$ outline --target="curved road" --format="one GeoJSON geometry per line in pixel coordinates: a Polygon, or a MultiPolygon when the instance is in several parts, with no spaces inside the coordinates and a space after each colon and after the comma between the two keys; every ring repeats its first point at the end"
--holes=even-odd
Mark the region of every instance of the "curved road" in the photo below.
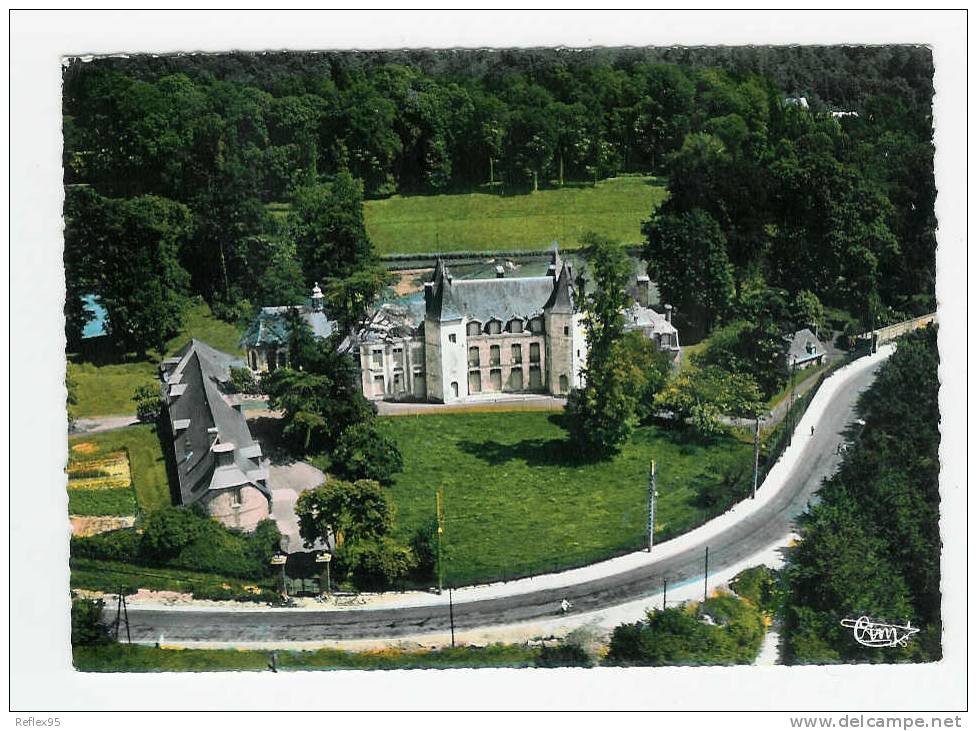
{"type": "MultiPolygon", "coordinates": [[[[343,640],[398,637],[450,630],[447,604],[384,609],[302,610],[230,610],[128,609],[132,636],[134,642],[154,642],[162,632],[168,642],[269,642],[343,640]]],[[[808,441],[780,492],[764,506],[708,540],[711,575],[767,548],[793,531],[793,521],[804,509],[823,479],[834,472],[840,459],[835,452],[844,430],[854,419],[854,408],[858,395],[870,385],[881,360],[841,384],[822,414],[813,437],[805,434],[798,437],[808,441]]],[[[545,589],[504,597],[454,604],[454,622],[457,630],[554,618],[554,609],[565,596],[574,604],[569,614],[592,612],[656,594],[665,577],[671,586],[702,577],[705,542],[648,565],[562,588],[545,589]]]]}

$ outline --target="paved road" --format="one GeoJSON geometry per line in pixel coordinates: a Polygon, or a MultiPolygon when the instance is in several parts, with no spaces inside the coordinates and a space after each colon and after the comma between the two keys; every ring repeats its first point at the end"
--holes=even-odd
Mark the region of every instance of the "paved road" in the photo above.
{"type": "MultiPolygon", "coordinates": [[[[162,631],[167,641],[254,642],[344,640],[378,637],[389,638],[450,630],[447,605],[419,607],[359,610],[288,611],[166,610],[129,608],[133,641],[154,641],[162,631]]],[[[781,540],[792,531],[794,519],[802,512],[823,478],[835,472],[839,458],[835,452],[845,426],[853,421],[856,397],[872,382],[878,363],[853,377],[838,388],[816,428],[816,434],[798,437],[808,441],[783,489],[763,507],[709,540],[710,573],[733,565],[781,540]]],[[[567,587],[457,604],[454,608],[455,627],[462,629],[555,618],[559,601],[566,596],[573,604],[570,614],[595,611],[656,594],[666,577],[670,586],[702,578],[704,545],[696,545],[678,554],[632,570],[567,587]]]]}

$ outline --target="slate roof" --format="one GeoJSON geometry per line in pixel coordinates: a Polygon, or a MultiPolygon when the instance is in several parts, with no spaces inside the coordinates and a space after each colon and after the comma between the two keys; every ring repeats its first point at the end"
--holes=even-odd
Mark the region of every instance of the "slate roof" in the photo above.
{"type": "Polygon", "coordinates": [[[182,505],[197,503],[209,490],[217,490],[246,485],[254,486],[270,498],[271,494],[265,483],[267,471],[260,466],[261,448],[251,435],[244,415],[225,401],[219,386],[228,379],[230,367],[245,364],[233,356],[219,351],[194,338],[176,356],[161,363],[161,387],[166,407],[165,415],[170,421],[174,455],[182,505]],[[230,455],[227,464],[221,464],[221,453],[230,455]]]}
{"type": "Polygon", "coordinates": [[[793,362],[796,357],[796,363],[802,363],[816,358],[825,354],[826,350],[824,346],[810,329],[804,328],[789,336],[790,342],[787,353],[788,363],[793,362]],[[809,343],[813,350],[808,349],[809,343]]]}
{"type": "Polygon", "coordinates": [[[317,338],[327,338],[337,329],[336,323],[328,319],[325,313],[306,305],[263,307],[247,329],[241,341],[242,347],[258,347],[266,345],[274,345],[278,346],[287,344],[289,333],[287,314],[289,310],[296,309],[317,338]]]}
{"type": "Polygon", "coordinates": [[[657,334],[676,334],[677,330],[672,323],[668,321],[666,316],[650,308],[634,303],[624,311],[625,329],[648,329],[657,334]]]}

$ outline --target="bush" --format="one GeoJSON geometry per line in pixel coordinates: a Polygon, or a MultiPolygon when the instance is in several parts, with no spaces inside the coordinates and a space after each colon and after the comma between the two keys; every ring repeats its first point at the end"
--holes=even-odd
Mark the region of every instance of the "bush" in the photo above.
{"type": "Polygon", "coordinates": [[[739,596],[749,601],[764,611],[771,612],[775,605],[777,575],[775,571],[763,565],[749,568],[739,573],[730,583],[730,588],[739,596]]]}
{"type": "Polygon", "coordinates": [[[248,368],[230,367],[230,381],[226,388],[232,393],[239,393],[249,395],[258,395],[262,393],[260,383],[258,379],[252,371],[248,368]]]}
{"type": "Polygon", "coordinates": [[[417,567],[417,560],[411,548],[401,544],[388,536],[384,536],[377,539],[357,541],[338,550],[337,556],[339,567],[360,589],[378,589],[389,588],[390,584],[404,577],[417,567]]]}
{"type": "Polygon", "coordinates": [[[174,558],[186,547],[202,535],[207,528],[208,519],[202,518],[191,510],[171,506],[150,513],[143,522],[143,531],[140,549],[140,554],[145,557],[161,561],[166,561],[174,558]]]}
{"type": "Polygon", "coordinates": [[[104,645],[112,642],[107,625],[102,621],[103,601],[80,598],[73,598],[71,608],[71,639],[72,645],[104,645]]]}
{"type": "Polygon", "coordinates": [[[135,561],[139,557],[140,538],[134,529],[126,528],[102,533],[85,537],[72,537],[70,544],[70,555],[74,557],[109,560],[129,563],[135,561]]]}
{"type": "Polygon", "coordinates": [[[136,387],[132,400],[136,402],[136,410],[137,416],[141,422],[148,423],[153,423],[157,421],[162,410],[162,397],[159,388],[153,384],[146,384],[136,387]]]}
{"type": "Polygon", "coordinates": [[[332,453],[332,467],[336,473],[348,480],[370,479],[383,483],[389,483],[394,475],[403,470],[403,458],[395,442],[379,432],[374,423],[353,424],[342,432],[332,453]]]}

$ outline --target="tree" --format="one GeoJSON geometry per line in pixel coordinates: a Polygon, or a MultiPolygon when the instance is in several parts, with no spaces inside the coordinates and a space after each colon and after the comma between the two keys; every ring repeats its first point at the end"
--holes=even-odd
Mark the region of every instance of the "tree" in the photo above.
{"type": "Polygon", "coordinates": [[[395,474],[403,469],[403,458],[395,442],[379,431],[373,422],[350,425],[341,433],[331,454],[332,468],[341,476],[350,480],[367,479],[389,484],[395,474]]]}
{"type": "Polygon", "coordinates": [[[706,366],[714,366],[729,372],[749,376],[757,386],[764,397],[769,398],[778,392],[786,383],[790,375],[787,360],[787,344],[783,329],[769,321],[759,323],[748,320],[738,320],[717,328],[710,336],[707,349],[702,353],[694,357],[697,363],[706,366]]]}
{"type": "Polygon", "coordinates": [[[753,417],[761,411],[762,399],[756,384],[749,375],[738,373],[731,373],[715,366],[688,366],[674,376],[657,396],[655,402],[655,410],[670,412],[677,421],[689,421],[696,430],[706,436],[721,431],[720,416],[753,417]]]}
{"type": "Polygon", "coordinates": [[[109,629],[102,617],[104,606],[104,601],[100,599],[77,598],[73,597],[71,604],[71,642],[73,646],[103,645],[111,643],[109,629]]]}
{"type": "Polygon", "coordinates": [[[136,410],[137,416],[141,422],[150,423],[155,423],[161,414],[163,402],[159,387],[155,384],[144,384],[137,387],[134,392],[132,400],[136,403],[136,410]]]}
{"type": "Polygon", "coordinates": [[[792,306],[792,316],[795,329],[809,328],[818,336],[824,325],[824,309],[818,297],[808,290],[800,290],[795,294],[792,306]]]}
{"type": "Polygon", "coordinates": [[[639,422],[644,422],[655,414],[655,397],[664,387],[673,369],[672,361],[669,355],[655,344],[653,340],[638,331],[625,332],[616,345],[614,360],[630,368],[632,372],[627,379],[632,385],[636,398],[636,414],[639,422]]]}
{"type": "Polygon", "coordinates": [[[570,436],[585,454],[596,457],[604,457],[614,454],[629,437],[637,423],[637,385],[640,375],[628,364],[616,358],[616,349],[624,331],[623,311],[629,301],[625,288],[630,277],[630,264],[624,249],[618,244],[592,234],[587,234],[585,254],[594,277],[594,288],[584,303],[585,323],[588,352],[587,364],[584,370],[584,387],[571,392],[566,405],[570,436]]]}
{"type": "Polygon", "coordinates": [[[656,215],[642,227],[648,241],[642,254],[648,262],[648,274],[657,284],[664,300],[673,304],[690,319],[709,328],[729,309],[734,293],[733,269],[727,255],[725,237],[714,219],[703,210],[697,209],[679,214],[656,215]]]}
{"type": "Polygon", "coordinates": [[[322,484],[315,488],[304,492],[298,498],[295,511],[299,521],[300,534],[309,548],[318,542],[328,543],[338,547],[347,542],[376,539],[389,533],[394,523],[394,508],[379,483],[372,480],[359,480],[352,482],[334,480],[322,484]]]}
{"type": "Polygon", "coordinates": [[[334,278],[346,278],[375,261],[372,244],[366,232],[363,214],[363,186],[347,172],[339,172],[330,184],[306,186],[296,189],[293,199],[290,226],[296,241],[307,285],[311,287],[314,282],[334,278]]]}
{"type": "Polygon", "coordinates": [[[156,560],[164,561],[176,557],[182,550],[200,537],[205,529],[200,516],[190,509],[179,507],[167,507],[151,512],[143,521],[139,553],[156,560]]]}
{"type": "Polygon", "coordinates": [[[330,278],[325,281],[324,294],[329,315],[338,322],[342,330],[347,331],[356,325],[367,312],[370,306],[382,292],[392,279],[391,273],[381,265],[367,265],[344,278],[330,278]]]}

